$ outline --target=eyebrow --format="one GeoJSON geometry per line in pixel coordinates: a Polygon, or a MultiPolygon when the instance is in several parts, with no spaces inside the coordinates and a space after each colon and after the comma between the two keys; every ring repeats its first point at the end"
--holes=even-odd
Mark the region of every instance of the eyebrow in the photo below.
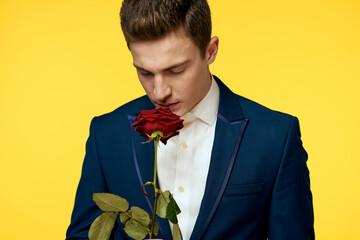
{"type": "MultiPolygon", "coordinates": [[[[177,67],[181,67],[181,66],[185,65],[190,62],[190,60],[186,60],[186,61],[178,63],[176,63],[160,71],[165,72],[166,72],[171,70],[177,67]]],[[[135,65],[133,66],[139,70],[145,71],[148,72],[152,72],[150,71],[145,69],[139,66],[138,67],[135,63],[132,65],[135,65]]]]}

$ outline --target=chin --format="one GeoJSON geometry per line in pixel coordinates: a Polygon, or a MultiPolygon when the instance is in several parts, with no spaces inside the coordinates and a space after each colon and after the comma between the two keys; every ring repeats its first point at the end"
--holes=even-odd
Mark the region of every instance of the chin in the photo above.
{"type": "Polygon", "coordinates": [[[178,110],[174,110],[170,109],[173,113],[179,116],[185,115],[180,113],[182,112],[178,110]]]}

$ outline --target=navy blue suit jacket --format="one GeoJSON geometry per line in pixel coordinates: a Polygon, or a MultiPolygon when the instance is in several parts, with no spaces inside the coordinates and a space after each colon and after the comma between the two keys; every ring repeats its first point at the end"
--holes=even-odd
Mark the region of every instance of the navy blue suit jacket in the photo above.
{"type": "MultiPolygon", "coordinates": [[[[307,154],[302,146],[298,120],[292,116],[271,110],[231,92],[220,80],[216,78],[220,91],[220,99],[214,143],[206,187],[199,214],[191,238],[193,240],[233,240],[257,240],[314,239],[312,196],[310,189],[309,172],[306,164],[307,154]]],[[[141,185],[153,179],[153,144],[142,144],[143,140],[131,125],[137,113],[142,110],[153,109],[154,107],[148,98],[144,96],[120,107],[112,112],[93,119],[90,128],[90,134],[86,146],[86,155],[84,160],[81,179],[78,188],[70,226],[67,232],[67,239],[87,239],[90,225],[102,212],[92,201],[92,193],[109,192],[126,198],[132,206],[138,206],[152,213],[152,203],[142,192],[141,185]]],[[[158,219],[159,227],[159,238],[172,239],[168,220],[158,219]]],[[[112,239],[129,239],[122,229],[123,225],[118,220],[114,228],[112,239]]]]}

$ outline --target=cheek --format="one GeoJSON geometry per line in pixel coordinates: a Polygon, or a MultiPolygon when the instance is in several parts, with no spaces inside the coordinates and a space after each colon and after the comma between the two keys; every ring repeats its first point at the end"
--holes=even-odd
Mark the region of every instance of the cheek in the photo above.
{"type": "Polygon", "coordinates": [[[197,69],[193,69],[193,71],[189,72],[185,78],[186,86],[184,86],[184,89],[190,92],[197,91],[197,90],[201,84],[201,83],[200,79],[201,75],[197,69]]]}
{"type": "Polygon", "coordinates": [[[173,87],[173,91],[172,89],[173,94],[174,94],[180,97],[184,100],[190,101],[194,100],[192,96],[198,92],[199,88],[196,74],[192,73],[191,75],[190,73],[185,75],[181,81],[177,82],[176,87],[173,87]]]}
{"type": "Polygon", "coordinates": [[[140,82],[142,85],[142,86],[147,94],[148,96],[150,93],[150,96],[153,92],[153,85],[152,81],[148,80],[145,80],[140,77],[139,78],[140,82]]]}

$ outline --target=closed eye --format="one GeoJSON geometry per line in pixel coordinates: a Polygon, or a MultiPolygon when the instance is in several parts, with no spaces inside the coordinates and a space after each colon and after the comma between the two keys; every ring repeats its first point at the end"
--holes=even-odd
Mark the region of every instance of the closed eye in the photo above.
{"type": "Polygon", "coordinates": [[[180,74],[184,72],[184,70],[180,70],[182,71],[171,71],[170,73],[175,75],[180,74]]]}
{"type": "Polygon", "coordinates": [[[152,73],[143,71],[139,71],[139,74],[142,76],[147,77],[152,75],[152,73]]]}

